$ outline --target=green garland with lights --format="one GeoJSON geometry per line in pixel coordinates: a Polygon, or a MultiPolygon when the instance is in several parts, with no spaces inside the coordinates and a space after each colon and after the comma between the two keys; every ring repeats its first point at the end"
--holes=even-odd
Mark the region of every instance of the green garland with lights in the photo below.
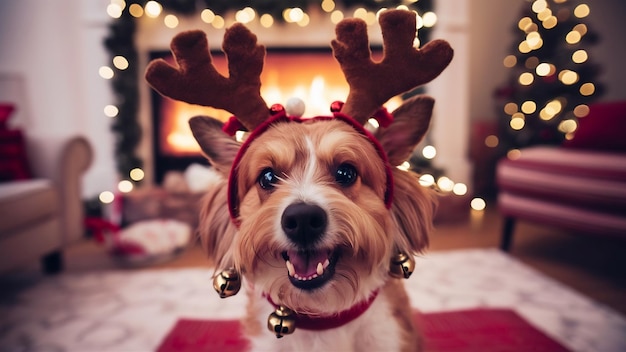
{"type": "MultiPolygon", "coordinates": [[[[112,1],[121,11],[116,19],[112,20],[109,26],[109,33],[105,39],[104,44],[112,59],[117,56],[122,56],[128,60],[128,68],[116,70],[111,80],[115,101],[114,105],[119,109],[112,126],[115,137],[115,160],[118,173],[124,179],[128,179],[131,170],[142,167],[142,160],[136,154],[136,150],[142,136],[141,128],[138,121],[139,93],[140,78],[138,52],[134,42],[134,37],[137,27],[136,18],[129,10],[132,6],[144,8],[149,1],[130,0],[132,1],[112,1]]],[[[315,0],[284,0],[280,1],[260,0],[158,0],[164,12],[188,16],[198,14],[205,9],[209,9],[220,16],[251,6],[258,14],[269,14],[283,24],[282,14],[285,9],[298,7],[305,10],[315,6],[319,6],[323,1],[315,0]]],[[[392,8],[401,5],[405,5],[410,9],[422,13],[432,10],[431,0],[410,1],[394,0],[335,0],[335,4],[344,9],[361,7],[373,12],[383,8],[392,8]]],[[[428,28],[423,28],[419,33],[422,38],[428,38],[428,28]]]]}

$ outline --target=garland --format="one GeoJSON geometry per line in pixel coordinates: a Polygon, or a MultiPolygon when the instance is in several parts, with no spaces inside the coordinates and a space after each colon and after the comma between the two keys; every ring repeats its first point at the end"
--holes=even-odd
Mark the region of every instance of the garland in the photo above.
{"type": "MultiPolygon", "coordinates": [[[[129,179],[130,171],[136,168],[142,168],[143,162],[136,154],[136,150],[141,138],[142,131],[138,119],[139,95],[139,66],[138,54],[134,41],[134,37],[137,27],[136,18],[129,13],[130,5],[137,4],[144,7],[148,0],[131,0],[126,2],[120,17],[111,21],[108,35],[105,39],[104,44],[111,58],[118,55],[126,58],[129,64],[127,69],[117,71],[111,80],[115,100],[118,113],[112,125],[112,130],[115,136],[115,158],[117,171],[123,179],[129,179]]],[[[159,0],[164,12],[185,15],[194,15],[207,8],[211,9],[215,13],[221,15],[247,7],[252,7],[258,13],[271,15],[278,21],[283,21],[282,13],[284,9],[298,7],[304,9],[320,5],[321,1],[317,0],[284,0],[280,1],[260,0],[159,0]]],[[[408,2],[399,0],[334,0],[337,6],[346,9],[357,7],[362,7],[371,11],[376,11],[381,8],[393,8],[408,2]]],[[[420,0],[408,6],[411,10],[415,10],[421,13],[432,10],[431,0],[420,0]]],[[[423,39],[428,37],[428,28],[424,28],[419,31],[423,39]]]]}

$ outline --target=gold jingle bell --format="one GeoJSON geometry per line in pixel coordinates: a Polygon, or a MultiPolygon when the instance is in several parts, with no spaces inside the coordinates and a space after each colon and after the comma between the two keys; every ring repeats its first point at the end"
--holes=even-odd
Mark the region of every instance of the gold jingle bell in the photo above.
{"type": "Polygon", "coordinates": [[[415,262],[413,258],[409,256],[404,253],[398,253],[391,259],[390,268],[390,276],[397,278],[403,278],[408,279],[414,271],[415,267],[415,262]]]}
{"type": "Polygon", "coordinates": [[[234,268],[230,268],[223,271],[213,278],[213,286],[216,291],[222,299],[223,298],[230,297],[236,295],[239,291],[241,287],[241,279],[239,274],[234,268]]]}
{"type": "Polygon", "coordinates": [[[290,309],[283,306],[279,306],[268,318],[268,329],[274,333],[278,339],[285,335],[292,334],[296,328],[296,324],[294,312],[290,309]]]}

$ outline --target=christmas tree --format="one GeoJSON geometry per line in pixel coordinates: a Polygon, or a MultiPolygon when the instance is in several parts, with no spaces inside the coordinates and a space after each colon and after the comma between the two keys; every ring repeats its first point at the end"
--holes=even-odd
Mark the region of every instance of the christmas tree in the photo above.
{"type": "Polygon", "coordinates": [[[503,62],[510,72],[508,81],[496,91],[498,110],[501,115],[499,122],[499,147],[503,153],[516,153],[519,148],[540,144],[559,144],[565,139],[571,139],[578,125],[578,119],[586,117],[589,110],[588,105],[601,94],[601,86],[593,80],[599,72],[598,67],[591,62],[587,48],[599,39],[584,22],[591,10],[588,4],[564,0],[536,0],[524,5],[521,18],[515,25],[516,38],[513,44],[512,54],[506,56],[503,62]]]}

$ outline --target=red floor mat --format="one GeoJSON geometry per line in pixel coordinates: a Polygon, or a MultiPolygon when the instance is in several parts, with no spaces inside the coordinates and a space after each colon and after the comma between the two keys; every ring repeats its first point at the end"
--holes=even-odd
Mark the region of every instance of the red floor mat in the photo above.
{"type": "MultiPolygon", "coordinates": [[[[569,351],[567,349],[528,323],[513,311],[505,309],[474,309],[459,311],[423,314],[415,313],[415,319],[424,332],[427,351],[438,352],[525,352],[529,351],[542,352],[550,352],[569,351]]],[[[246,351],[248,344],[241,334],[239,322],[235,320],[196,320],[180,319],[158,348],[158,352],[225,351],[246,351]]]]}

